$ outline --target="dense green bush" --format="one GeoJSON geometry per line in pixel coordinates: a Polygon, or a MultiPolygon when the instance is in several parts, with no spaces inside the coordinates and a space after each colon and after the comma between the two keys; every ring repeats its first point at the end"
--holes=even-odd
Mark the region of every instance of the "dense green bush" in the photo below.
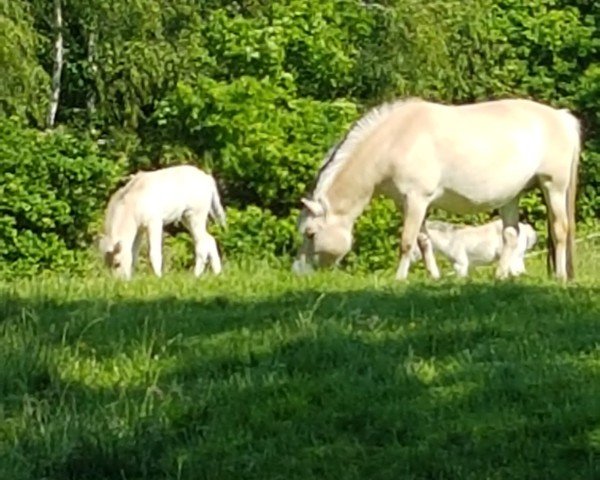
{"type": "MultiPolygon", "coordinates": [[[[454,104],[504,97],[528,97],[571,109],[582,120],[585,140],[577,208],[580,224],[593,223],[600,214],[600,36],[600,3],[577,0],[446,0],[432,3],[419,0],[326,0],[160,1],[69,0],[63,3],[63,34],[68,53],[63,71],[58,119],[73,134],[39,134],[4,120],[2,174],[7,179],[18,166],[32,178],[31,201],[9,181],[3,187],[0,258],[10,268],[26,269],[64,264],[90,241],[91,220],[96,220],[121,168],[102,158],[123,159],[124,173],[182,162],[198,164],[215,175],[231,217],[230,231],[216,231],[225,257],[286,256],[296,243],[294,223],[300,197],[310,189],[326,151],[366,109],[387,99],[412,95],[454,104]],[[54,174],[60,162],[70,164],[69,176],[80,168],[89,173],[87,202],[66,190],[54,174]],[[86,138],[103,139],[102,155],[86,138]],[[44,159],[44,165],[31,161],[33,157],[44,159]]],[[[0,90],[0,116],[14,114],[29,125],[40,125],[44,116],[53,62],[52,2],[16,0],[0,3],[0,23],[6,27],[0,35],[0,64],[5,75],[0,90]]],[[[356,224],[354,252],[344,262],[350,268],[383,268],[395,263],[401,214],[387,201],[375,201],[356,224]]],[[[523,217],[544,232],[545,210],[539,194],[530,194],[522,202],[523,217]]],[[[171,240],[175,265],[189,264],[185,236],[171,240]]],[[[482,221],[494,213],[463,218],[434,211],[436,216],[458,221],[482,221]]]]}
{"type": "Polygon", "coordinates": [[[268,79],[259,80],[244,76],[228,83],[205,79],[192,86],[180,84],[175,92],[161,103],[156,112],[156,123],[165,139],[179,140],[204,156],[204,162],[221,180],[225,201],[238,208],[252,203],[284,215],[299,203],[300,196],[308,190],[317,169],[329,147],[357,115],[356,106],[346,101],[324,102],[294,96],[293,84],[282,82],[274,83],[268,79]]]}
{"type": "Polygon", "coordinates": [[[19,273],[28,273],[47,268],[73,268],[76,262],[77,253],[88,247],[93,235],[92,227],[105,204],[109,190],[113,187],[121,171],[119,164],[100,156],[94,143],[60,131],[46,132],[25,128],[15,121],[0,118],[0,260],[6,268],[19,273]]]}

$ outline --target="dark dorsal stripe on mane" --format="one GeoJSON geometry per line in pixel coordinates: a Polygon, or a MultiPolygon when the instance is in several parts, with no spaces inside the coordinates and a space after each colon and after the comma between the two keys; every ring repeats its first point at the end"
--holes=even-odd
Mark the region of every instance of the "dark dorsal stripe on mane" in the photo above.
{"type": "Polygon", "coordinates": [[[318,184],[322,174],[330,165],[334,160],[337,153],[348,137],[348,136],[353,129],[357,122],[356,120],[347,131],[343,138],[334,145],[330,150],[327,155],[325,160],[320,167],[316,176],[310,188],[311,196],[315,189],[318,184]]]}
{"type": "Polygon", "coordinates": [[[347,131],[341,140],[335,144],[327,158],[323,163],[319,170],[317,175],[316,184],[320,178],[322,173],[326,170],[333,161],[337,153],[341,147],[345,142],[349,136],[350,132],[352,132],[358,121],[355,121],[347,131]]]}

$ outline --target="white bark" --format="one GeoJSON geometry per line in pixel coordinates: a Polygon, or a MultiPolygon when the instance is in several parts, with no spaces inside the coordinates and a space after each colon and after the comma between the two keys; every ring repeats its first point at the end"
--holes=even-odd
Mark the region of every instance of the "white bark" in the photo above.
{"type": "Polygon", "coordinates": [[[88,35],[87,58],[91,75],[91,82],[90,89],[87,100],[87,108],[89,117],[92,118],[95,112],[96,102],[96,94],[95,90],[96,86],[96,81],[98,68],[96,62],[96,35],[95,26],[92,24],[88,35]]]}
{"type": "Polygon", "coordinates": [[[54,62],[49,110],[47,118],[47,127],[53,127],[59,103],[61,82],[61,76],[63,64],[64,52],[64,48],[62,31],[63,27],[62,14],[62,9],[61,0],[54,0],[54,23],[55,35],[54,62]]]}

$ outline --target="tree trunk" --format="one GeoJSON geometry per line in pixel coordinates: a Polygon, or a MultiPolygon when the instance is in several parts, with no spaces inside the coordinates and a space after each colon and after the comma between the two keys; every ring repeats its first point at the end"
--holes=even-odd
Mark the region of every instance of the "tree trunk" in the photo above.
{"type": "Polygon", "coordinates": [[[98,68],[96,62],[96,32],[95,25],[92,24],[89,31],[87,49],[87,58],[90,77],[90,85],[87,100],[88,119],[93,119],[96,108],[96,81],[98,68]]]}
{"type": "Polygon", "coordinates": [[[59,103],[60,93],[61,76],[63,64],[64,48],[62,30],[63,29],[61,0],[54,0],[54,20],[55,38],[54,61],[51,92],[49,109],[47,119],[47,126],[51,128],[54,126],[56,115],[59,103]]]}

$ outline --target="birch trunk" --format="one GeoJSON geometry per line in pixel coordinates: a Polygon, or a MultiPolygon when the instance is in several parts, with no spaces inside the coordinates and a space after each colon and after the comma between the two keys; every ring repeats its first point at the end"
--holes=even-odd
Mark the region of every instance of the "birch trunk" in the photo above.
{"type": "Polygon", "coordinates": [[[93,118],[96,108],[96,86],[97,70],[98,70],[96,62],[96,35],[95,26],[93,23],[88,34],[87,57],[90,72],[91,82],[90,89],[88,93],[87,104],[88,115],[91,120],[93,118]]]}
{"type": "Polygon", "coordinates": [[[63,30],[62,13],[62,9],[61,0],[54,0],[54,23],[55,35],[54,62],[49,110],[47,118],[47,126],[51,128],[54,126],[57,111],[59,103],[61,80],[61,76],[63,64],[64,50],[62,30],[63,30]]]}

